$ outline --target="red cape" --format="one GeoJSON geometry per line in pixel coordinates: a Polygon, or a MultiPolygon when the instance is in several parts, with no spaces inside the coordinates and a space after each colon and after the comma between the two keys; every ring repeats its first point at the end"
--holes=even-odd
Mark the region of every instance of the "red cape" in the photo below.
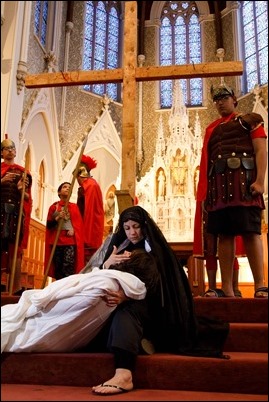
{"type": "MultiPolygon", "coordinates": [[[[208,185],[207,176],[208,158],[207,149],[209,140],[215,127],[224,121],[226,122],[230,120],[239,113],[232,113],[228,116],[219,118],[210,124],[206,129],[201,158],[200,165],[200,171],[198,184],[197,188],[196,203],[196,209],[194,223],[194,232],[193,255],[196,257],[204,257],[204,244],[203,221],[203,214],[202,205],[203,201],[205,201],[207,193],[207,183],[208,185]]],[[[255,129],[251,131],[251,138],[267,138],[266,134],[262,125],[258,125],[255,129]]],[[[242,239],[239,235],[236,238],[236,255],[241,256],[245,255],[245,252],[242,239]]]]}
{"type": "MultiPolygon", "coordinates": [[[[84,266],[84,253],[83,230],[83,221],[77,204],[68,202],[68,209],[74,230],[76,245],[77,248],[76,257],[75,273],[79,273],[84,266]]],[[[57,226],[51,230],[46,227],[45,236],[45,252],[44,267],[44,271],[46,270],[50,258],[52,247],[54,243],[55,238],[57,231],[57,226]]],[[[52,204],[49,209],[47,219],[48,222],[54,220],[53,215],[56,210],[56,205],[62,206],[66,205],[64,201],[60,201],[52,204]]],[[[55,267],[52,260],[50,266],[48,273],[48,276],[55,277],[54,270],[55,272],[55,267]]],[[[62,245],[63,242],[59,235],[58,244],[60,239],[62,245]]]]}
{"type": "Polygon", "coordinates": [[[196,257],[204,257],[204,248],[203,217],[202,205],[203,201],[205,201],[207,193],[207,178],[208,156],[207,149],[209,140],[215,127],[217,127],[220,123],[224,121],[228,121],[234,117],[237,113],[233,113],[227,118],[226,116],[225,118],[221,117],[210,124],[206,129],[202,150],[200,165],[199,182],[198,180],[196,199],[196,207],[194,223],[194,232],[193,255],[196,257]]]}
{"type": "MultiPolygon", "coordinates": [[[[24,216],[21,223],[23,228],[23,236],[18,246],[18,254],[21,254],[23,249],[26,249],[27,247],[29,235],[29,231],[30,221],[32,206],[31,185],[30,184],[27,190],[27,191],[29,195],[29,199],[28,200],[24,200],[23,207],[23,214],[24,216]]],[[[25,171],[25,168],[15,163],[11,165],[4,162],[1,162],[1,177],[3,177],[9,169],[17,169],[23,172],[25,171]]],[[[27,169],[27,175],[31,176],[30,172],[27,169]]]]}
{"type": "Polygon", "coordinates": [[[101,245],[103,241],[104,225],[104,214],[103,199],[101,190],[99,185],[95,179],[90,178],[81,183],[84,190],[85,203],[83,220],[84,226],[84,239],[85,247],[89,248],[98,249],[101,245]]]}

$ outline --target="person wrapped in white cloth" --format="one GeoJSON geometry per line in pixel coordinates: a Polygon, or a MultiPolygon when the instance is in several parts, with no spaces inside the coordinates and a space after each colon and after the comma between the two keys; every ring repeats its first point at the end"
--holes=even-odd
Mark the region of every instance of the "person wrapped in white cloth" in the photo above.
{"type": "Polygon", "coordinates": [[[111,269],[100,269],[96,267],[89,273],[81,274],[75,274],[52,283],[43,289],[36,289],[24,291],[18,303],[1,306],[1,352],[69,352],[81,348],[90,342],[100,330],[107,319],[116,307],[104,300],[108,291],[117,291],[122,288],[126,296],[126,300],[129,298],[139,300],[145,299],[147,287],[155,286],[155,276],[151,274],[156,271],[154,266],[152,270],[148,268],[156,263],[150,254],[142,250],[137,250],[132,252],[131,258],[125,262],[117,265],[111,269]]]}

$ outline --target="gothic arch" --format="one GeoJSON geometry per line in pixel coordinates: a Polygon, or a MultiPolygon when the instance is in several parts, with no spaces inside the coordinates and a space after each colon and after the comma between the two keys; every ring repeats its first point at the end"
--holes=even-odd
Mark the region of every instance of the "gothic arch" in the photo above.
{"type": "MultiPolygon", "coordinates": [[[[121,141],[107,106],[88,134],[88,139],[83,153],[92,157],[97,161],[97,167],[91,172],[93,177],[98,181],[103,195],[103,199],[105,202],[105,197],[108,190],[112,185],[116,185],[120,175],[121,157],[121,152],[122,146],[121,141]]],[[[79,147],[76,151],[71,159],[65,167],[63,171],[63,180],[71,181],[73,176],[72,173],[74,171],[80,153],[81,147],[79,147]]],[[[72,201],[76,202],[76,192],[79,185],[75,182],[72,197],[72,201]]]]}
{"type": "MultiPolygon", "coordinates": [[[[159,20],[163,7],[166,2],[164,1],[154,1],[151,9],[150,16],[150,20],[153,21],[159,20]]],[[[200,16],[209,15],[210,13],[209,7],[207,1],[196,1],[196,3],[200,16]]]]}

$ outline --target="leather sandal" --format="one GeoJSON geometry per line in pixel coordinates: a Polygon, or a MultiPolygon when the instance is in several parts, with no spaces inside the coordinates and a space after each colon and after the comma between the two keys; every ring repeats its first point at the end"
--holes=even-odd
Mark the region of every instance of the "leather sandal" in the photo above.
{"type": "Polygon", "coordinates": [[[268,287],[261,287],[257,289],[254,294],[254,298],[263,298],[268,299],[268,287]]]}
{"type": "Polygon", "coordinates": [[[226,297],[226,296],[222,289],[209,289],[204,293],[203,297],[210,297],[217,298],[226,297]]]}

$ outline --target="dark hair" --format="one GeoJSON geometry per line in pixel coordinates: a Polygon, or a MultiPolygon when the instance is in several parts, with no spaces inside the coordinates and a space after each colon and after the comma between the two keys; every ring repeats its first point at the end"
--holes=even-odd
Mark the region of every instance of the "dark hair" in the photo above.
{"type": "Polygon", "coordinates": [[[57,191],[58,193],[58,195],[64,185],[67,184],[71,185],[71,183],[69,182],[64,182],[59,185],[61,186],[59,186],[57,191]]]}
{"type": "Polygon", "coordinates": [[[147,221],[146,211],[139,206],[133,206],[123,210],[121,214],[120,215],[118,223],[115,229],[115,236],[117,239],[118,246],[122,241],[126,240],[126,235],[124,227],[124,223],[130,220],[134,221],[140,224],[142,231],[143,236],[146,237],[147,231],[146,229],[147,225],[147,221]]]}
{"type": "Polygon", "coordinates": [[[147,252],[143,249],[136,249],[132,251],[130,259],[118,264],[111,265],[109,269],[113,269],[129,273],[134,275],[139,278],[143,282],[144,282],[148,292],[154,291],[159,283],[159,274],[157,264],[155,259],[152,254],[147,252]]]}
{"type": "Polygon", "coordinates": [[[139,223],[141,226],[145,225],[145,218],[143,212],[140,207],[136,206],[135,206],[125,209],[121,214],[119,220],[119,226],[122,227],[124,222],[127,222],[128,220],[132,220],[139,223]]]}

